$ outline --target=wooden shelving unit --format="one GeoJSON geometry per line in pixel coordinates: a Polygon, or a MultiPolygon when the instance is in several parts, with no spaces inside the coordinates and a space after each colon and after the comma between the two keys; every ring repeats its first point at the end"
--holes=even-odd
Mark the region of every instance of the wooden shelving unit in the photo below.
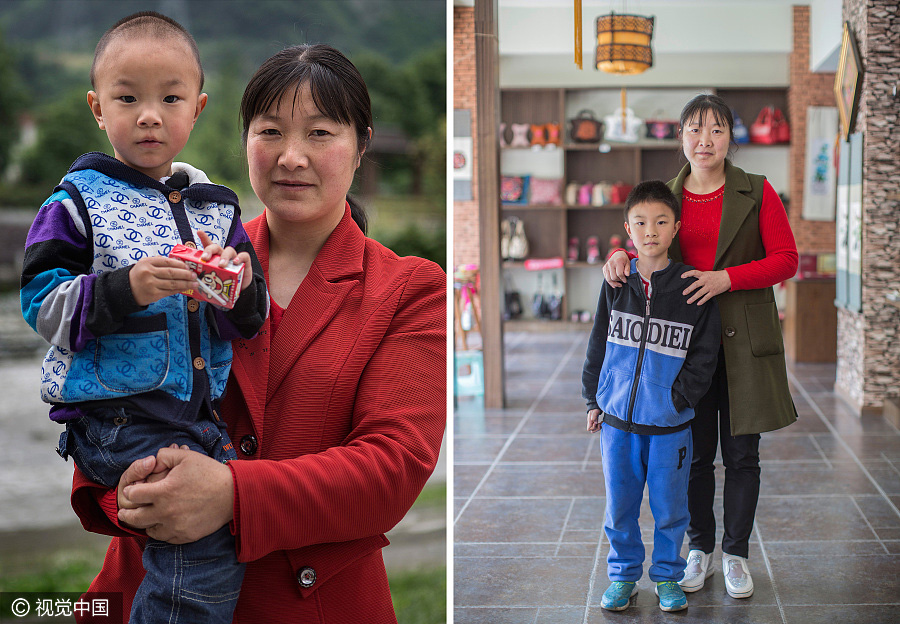
{"type": "MultiPolygon", "coordinates": [[[[571,142],[567,122],[585,108],[592,110],[599,121],[616,108],[620,97],[619,89],[505,89],[501,90],[501,120],[508,125],[515,123],[541,124],[555,122],[561,125],[563,140],[561,147],[502,147],[500,151],[502,175],[528,175],[561,180],[561,196],[565,198],[565,186],[571,182],[623,182],[630,185],[649,179],[669,180],[677,174],[684,162],[677,139],[641,139],[633,144],[609,141],[589,144],[571,142]]],[[[502,218],[516,217],[522,220],[529,243],[529,258],[566,257],[570,238],[579,237],[579,260],[554,270],[563,293],[562,319],[567,322],[573,312],[595,309],[597,297],[602,281],[602,264],[586,263],[586,239],[598,236],[601,259],[608,253],[610,236],[616,234],[626,241],[622,203],[599,206],[502,204],[502,218]]],[[[676,119],[684,103],[699,92],[715,91],[724,98],[749,128],[762,106],[773,105],[787,113],[787,89],[715,89],[705,88],[671,89],[634,88],[629,90],[629,108],[633,100],[636,115],[643,119],[654,117],[676,119]],[[649,106],[660,107],[660,114],[655,116],[649,106]]],[[[537,289],[537,277],[525,270],[524,263],[507,261],[502,264],[507,277],[520,292],[523,302],[530,302],[537,289]]],[[[526,305],[524,318],[506,322],[512,327],[531,328],[536,320],[530,317],[530,306],[526,305]]],[[[742,145],[739,151],[786,150],[788,145],[774,146],[742,145]]],[[[542,286],[546,294],[549,280],[544,278],[542,286]]]]}

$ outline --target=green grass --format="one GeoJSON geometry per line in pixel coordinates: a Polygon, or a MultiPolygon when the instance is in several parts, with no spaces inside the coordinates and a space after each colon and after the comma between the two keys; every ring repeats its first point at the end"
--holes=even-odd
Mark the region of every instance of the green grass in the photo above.
{"type": "Polygon", "coordinates": [[[393,602],[399,624],[438,624],[446,621],[446,569],[442,567],[428,570],[405,571],[401,573],[389,575],[393,602]]]}
{"type": "Polygon", "coordinates": [[[413,508],[418,506],[431,508],[436,507],[446,507],[446,499],[447,491],[445,482],[433,483],[435,484],[426,485],[415,502],[413,508]]]}
{"type": "Polygon", "coordinates": [[[29,563],[27,571],[14,571],[13,568],[23,569],[24,565],[3,565],[4,573],[0,574],[0,589],[5,592],[82,592],[86,590],[102,566],[103,552],[90,549],[74,549],[72,550],[61,550],[51,555],[29,563]]]}
{"type": "MultiPolygon", "coordinates": [[[[61,550],[36,560],[30,559],[26,564],[22,562],[0,561],[0,592],[84,592],[101,568],[104,552],[86,547],[61,550]]],[[[446,571],[444,567],[426,570],[399,570],[389,574],[392,596],[399,624],[438,624],[446,621],[446,571]]],[[[446,483],[435,483],[425,487],[414,504],[416,508],[443,508],[446,504],[446,483]]]]}

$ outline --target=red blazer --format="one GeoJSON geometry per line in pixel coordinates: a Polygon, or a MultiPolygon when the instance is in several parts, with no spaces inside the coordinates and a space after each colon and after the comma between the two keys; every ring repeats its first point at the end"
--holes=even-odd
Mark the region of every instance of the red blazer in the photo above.
{"type": "MultiPolygon", "coordinates": [[[[380,549],[389,543],[384,534],[403,518],[435,467],[446,422],[446,276],[435,263],[416,258],[400,258],[375,241],[365,238],[351,218],[348,210],[321,250],[272,337],[268,319],[256,339],[235,341],[232,373],[222,409],[240,459],[229,463],[235,481],[234,530],[239,561],[249,563],[233,622],[396,623],[380,549]],[[241,447],[241,441],[252,435],[259,445],[249,456],[241,447]]],[[[102,569],[89,590],[125,592],[125,618],[142,573],[142,538],[135,538],[109,520],[98,505],[98,486],[76,471],[71,504],[88,530],[114,535],[102,569]]],[[[268,279],[269,231],[264,215],[245,225],[268,279]]]]}

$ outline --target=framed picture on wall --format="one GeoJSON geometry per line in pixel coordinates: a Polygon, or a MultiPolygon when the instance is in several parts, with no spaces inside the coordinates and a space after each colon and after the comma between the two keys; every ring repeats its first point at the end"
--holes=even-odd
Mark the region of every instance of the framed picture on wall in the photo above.
{"type": "Polygon", "coordinates": [[[841,125],[841,137],[848,141],[854,124],[858,107],[862,81],[862,67],[859,51],[855,37],[848,22],[844,24],[840,58],[835,78],[834,89],[841,125]]]}

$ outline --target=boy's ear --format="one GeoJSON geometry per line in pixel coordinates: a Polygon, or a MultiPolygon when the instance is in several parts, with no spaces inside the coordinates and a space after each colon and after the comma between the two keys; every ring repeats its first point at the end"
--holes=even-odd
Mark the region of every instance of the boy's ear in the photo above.
{"type": "Polygon", "coordinates": [[[674,234],[678,235],[677,234],[681,226],[681,221],[679,220],[675,222],[674,227],[674,234]]]}
{"type": "Polygon", "coordinates": [[[92,90],[87,93],[87,102],[100,129],[105,130],[105,125],[103,119],[100,101],[97,93],[92,90]]]}
{"type": "Polygon", "coordinates": [[[626,221],[624,224],[625,229],[630,239],[632,237],[631,229],[629,223],[626,221]]]}
{"type": "Polygon", "coordinates": [[[205,93],[201,93],[198,98],[197,105],[194,116],[193,121],[195,123],[203,109],[204,109],[207,103],[208,99],[208,95],[205,93]]]}

